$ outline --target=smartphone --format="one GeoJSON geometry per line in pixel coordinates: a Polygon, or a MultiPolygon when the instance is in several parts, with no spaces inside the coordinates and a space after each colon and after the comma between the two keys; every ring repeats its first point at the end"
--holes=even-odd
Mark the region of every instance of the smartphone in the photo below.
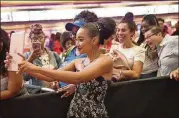
{"type": "Polygon", "coordinates": [[[33,43],[32,44],[32,49],[35,50],[39,50],[40,52],[41,48],[41,43],[39,42],[35,42],[33,43]]]}
{"type": "Polygon", "coordinates": [[[25,32],[16,32],[12,34],[10,44],[10,48],[9,53],[12,57],[11,63],[10,64],[8,68],[8,71],[18,71],[18,63],[22,61],[22,57],[19,56],[18,53],[23,54],[24,46],[25,32]]]}

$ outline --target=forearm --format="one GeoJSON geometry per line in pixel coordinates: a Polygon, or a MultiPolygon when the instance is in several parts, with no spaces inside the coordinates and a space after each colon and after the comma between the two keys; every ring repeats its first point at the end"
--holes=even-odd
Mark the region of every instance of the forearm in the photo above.
{"type": "Polygon", "coordinates": [[[29,75],[30,75],[41,80],[48,81],[48,82],[52,82],[53,80],[53,79],[44,75],[37,73],[29,73],[29,75]]]}
{"type": "Polygon", "coordinates": [[[136,72],[132,70],[121,70],[121,73],[122,79],[126,80],[127,79],[139,79],[140,78],[140,74],[139,74],[136,72]]]}
{"type": "Polygon", "coordinates": [[[13,97],[18,93],[14,92],[14,93],[8,90],[4,90],[0,92],[0,98],[1,100],[11,98],[13,97]]]}
{"type": "MultiPolygon", "coordinates": [[[[45,76],[52,79],[48,80],[51,81],[59,81],[73,84],[77,84],[78,83],[82,80],[83,80],[80,75],[79,72],[75,72],[65,71],[54,70],[46,69],[38,67],[37,71],[36,71],[37,73],[45,76]]],[[[42,78],[43,80],[45,79],[43,78],[42,78]]]]}

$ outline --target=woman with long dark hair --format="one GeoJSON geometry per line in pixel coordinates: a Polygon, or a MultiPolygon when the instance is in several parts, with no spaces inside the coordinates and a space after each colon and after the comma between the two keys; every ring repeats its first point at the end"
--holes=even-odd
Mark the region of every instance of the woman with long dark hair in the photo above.
{"type": "Polygon", "coordinates": [[[6,52],[8,52],[9,51],[10,39],[8,36],[7,32],[6,32],[2,29],[0,29],[1,30],[0,37],[1,35],[0,40],[0,74],[1,86],[0,99],[6,99],[14,97],[18,95],[20,95],[20,91],[22,87],[23,83],[22,75],[18,74],[15,73],[17,72],[7,71],[7,70],[5,66],[5,63],[4,62],[6,58],[6,52]]]}

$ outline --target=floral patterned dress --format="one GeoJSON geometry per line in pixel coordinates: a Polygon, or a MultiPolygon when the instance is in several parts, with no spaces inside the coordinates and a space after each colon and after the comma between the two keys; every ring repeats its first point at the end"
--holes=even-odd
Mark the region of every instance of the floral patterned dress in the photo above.
{"type": "Polygon", "coordinates": [[[107,81],[101,76],[93,80],[91,80],[87,82],[81,83],[78,86],[77,84],[77,89],[73,99],[72,99],[68,114],[67,113],[68,118],[108,118],[106,109],[104,104],[104,100],[106,93],[107,87],[108,89],[107,81]]]}
{"type": "MultiPolygon", "coordinates": [[[[81,83],[77,85],[75,94],[71,102],[67,116],[69,118],[108,118],[107,112],[104,104],[104,100],[106,93],[108,87],[107,80],[106,80],[101,76],[97,78],[93,80],[92,80],[82,83],[81,83]]],[[[80,68],[84,68],[86,67],[85,63],[85,59],[83,60],[82,61],[82,67],[80,68]]],[[[76,70],[79,71],[81,70],[76,70]]]]}

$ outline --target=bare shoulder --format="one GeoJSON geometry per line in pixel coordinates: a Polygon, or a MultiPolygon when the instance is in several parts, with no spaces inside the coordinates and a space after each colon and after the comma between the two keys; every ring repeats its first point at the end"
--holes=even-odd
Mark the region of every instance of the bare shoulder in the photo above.
{"type": "Polygon", "coordinates": [[[100,63],[110,66],[110,65],[113,66],[113,61],[111,57],[107,55],[103,55],[103,53],[100,57],[99,59],[98,57],[98,63],[100,63]]]}

